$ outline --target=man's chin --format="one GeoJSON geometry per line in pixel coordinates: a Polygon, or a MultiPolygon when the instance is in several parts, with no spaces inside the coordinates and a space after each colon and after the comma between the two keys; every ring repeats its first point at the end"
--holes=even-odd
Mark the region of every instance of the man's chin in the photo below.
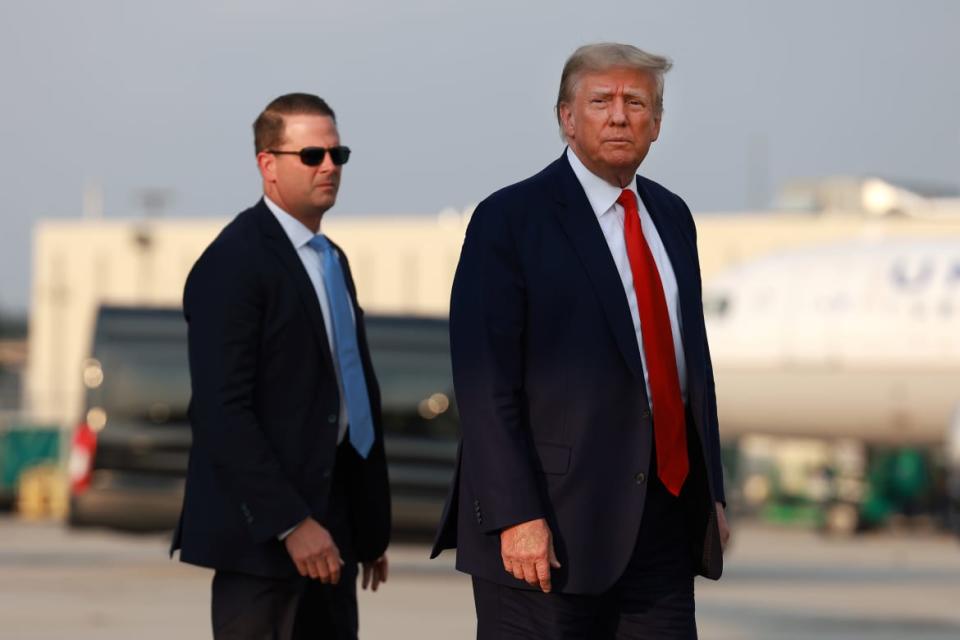
{"type": "Polygon", "coordinates": [[[335,197],[325,197],[323,198],[317,198],[313,199],[312,204],[313,208],[319,212],[322,213],[333,207],[335,203],[336,199],[335,197]]]}
{"type": "Polygon", "coordinates": [[[617,152],[606,154],[602,157],[604,164],[612,170],[620,171],[624,170],[626,171],[635,170],[641,164],[643,157],[632,151],[630,152],[617,152]]]}

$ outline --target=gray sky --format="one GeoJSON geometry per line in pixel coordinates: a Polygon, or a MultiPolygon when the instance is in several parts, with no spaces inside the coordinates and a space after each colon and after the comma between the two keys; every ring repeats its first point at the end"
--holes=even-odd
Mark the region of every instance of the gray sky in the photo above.
{"type": "Polygon", "coordinates": [[[42,217],[80,217],[84,182],[102,182],[107,217],[140,215],[139,189],[170,188],[176,195],[166,215],[230,216],[260,195],[249,125],[269,99],[292,90],[325,96],[337,110],[342,140],[354,149],[333,215],[376,213],[429,213],[477,202],[494,189],[533,174],[562,151],[552,110],[562,62],[577,45],[596,40],[624,41],[671,57],[676,65],[667,78],[663,131],[640,171],[684,196],[694,211],[731,210],[762,205],[786,178],[867,173],[952,185],[960,184],[960,1],[928,1],[676,2],[440,1],[168,0],[164,2],[5,0],[0,8],[0,122],[3,231],[0,235],[0,313],[28,307],[31,227],[42,217]]]}

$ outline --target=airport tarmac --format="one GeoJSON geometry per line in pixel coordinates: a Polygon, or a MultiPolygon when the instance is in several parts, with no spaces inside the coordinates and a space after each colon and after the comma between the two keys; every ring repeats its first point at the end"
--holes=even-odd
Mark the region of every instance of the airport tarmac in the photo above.
{"type": "MultiPolygon", "coordinates": [[[[740,523],[735,530],[735,546],[729,551],[724,579],[717,583],[697,579],[699,637],[707,640],[804,639],[868,639],[955,640],[960,634],[960,542],[936,533],[879,533],[845,540],[824,539],[811,532],[740,523]]],[[[14,640],[200,639],[210,637],[208,617],[210,573],[166,559],[167,536],[136,536],[98,531],[73,532],[55,523],[28,523],[7,516],[0,519],[0,638],[14,640]]],[[[424,545],[396,545],[391,552],[391,579],[377,594],[361,594],[361,636],[365,638],[469,639],[475,630],[469,580],[452,569],[452,554],[430,562],[424,545]]]]}

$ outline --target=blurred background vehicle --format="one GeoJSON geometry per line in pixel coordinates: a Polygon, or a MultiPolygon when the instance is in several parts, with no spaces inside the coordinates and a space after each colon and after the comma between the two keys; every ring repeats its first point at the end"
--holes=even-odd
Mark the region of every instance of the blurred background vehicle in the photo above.
{"type": "Polygon", "coordinates": [[[68,466],[71,492],[68,521],[72,526],[103,525],[135,529],[173,528],[179,512],[191,438],[187,414],[190,395],[190,386],[186,347],[186,325],[181,312],[175,309],[102,307],[96,317],[90,356],[84,363],[82,372],[85,394],[84,410],[72,436],[68,466]]]}
{"type": "Polygon", "coordinates": [[[960,403],[958,403],[953,417],[946,449],[947,468],[948,469],[946,495],[947,503],[947,519],[949,527],[960,538],[960,403]]]}
{"type": "MultiPolygon", "coordinates": [[[[179,512],[191,438],[187,412],[190,395],[185,322],[180,309],[103,306],[97,313],[90,357],[85,361],[82,374],[85,391],[83,418],[73,432],[69,457],[70,497],[67,522],[72,526],[100,526],[143,531],[173,528],[179,512]]],[[[392,489],[395,530],[400,534],[431,535],[440,514],[453,469],[457,443],[457,413],[453,398],[446,322],[438,319],[372,315],[366,319],[370,349],[382,391],[385,438],[392,489]]]]}

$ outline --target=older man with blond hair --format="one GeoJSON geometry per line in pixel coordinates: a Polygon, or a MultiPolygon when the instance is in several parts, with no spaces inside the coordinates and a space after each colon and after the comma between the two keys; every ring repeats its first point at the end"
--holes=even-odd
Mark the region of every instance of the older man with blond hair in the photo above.
{"type": "Polygon", "coordinates": [[[462,438],[456,474],[433,552],[456,546],[458,569],[472,575],[480,638],[646,638],[659,640],[696,638],[693,579],[696,574],[719,579],[727,536],[714,381],[704,324],[695,224],[684,200],[636,171],[661,131],[664,77],[671,61],[629,45],[604,43],[579,47],[563,68],[556,109],[562,135],[568,146],[561,157],[534,176],[495,193],[479,204],[468,228],[454,284],[451,303],[451,345],[455,385],[462,421],[462,438]]]}

